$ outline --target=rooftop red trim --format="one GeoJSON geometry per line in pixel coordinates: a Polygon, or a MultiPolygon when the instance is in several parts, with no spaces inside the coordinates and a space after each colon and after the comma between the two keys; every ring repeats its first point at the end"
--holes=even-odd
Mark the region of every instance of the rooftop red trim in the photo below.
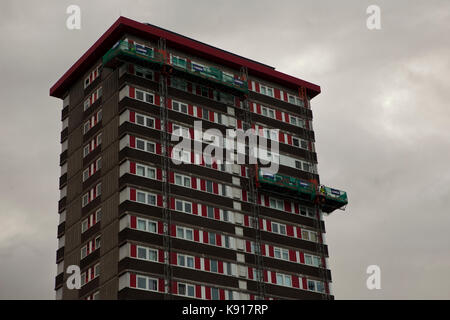
{"type": "Polygon", "coordinates": [[[238,69],[242,66],[247,67],[249,75],[259,77],[266,80],[271,81],[290,88],[297,89],[300,87],[306,87],[311,98],[315,96],[321,92],[319,86],[283,73],[275,70],[267,66],[191,39],[165,30],[154,26],[141,23],[121,16],[78,60],[50,89],[50,96],[61,98],[73,82],[84,74],[92,65],[96,61],[102,57],[120,38],[123,34],[128,33],[145,38],[156,40],[160,38],[166,39],[166,44],[171,47],[178,48],[191,53],[230,67],[238,69]]]}

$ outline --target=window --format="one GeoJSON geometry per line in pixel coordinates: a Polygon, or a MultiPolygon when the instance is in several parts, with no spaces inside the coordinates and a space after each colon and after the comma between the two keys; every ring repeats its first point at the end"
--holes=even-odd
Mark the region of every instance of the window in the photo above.
{"type": "Polygon", "coordinates": [[[86,218],[81,224],[81,232],[84,233],[88,228],[88,221],[86,218]]]}
{"type": "Polygon", "coordinates": [[[151,153],[155,153],[155,143],[147,141],[142,139],[136,138],[136,148],[143,151],[151,153]]]}
{"type": "Polygon", "coordinates": [[[284,224],[280,224],[275,222],[272,222],[272,231],[273,233],[277,233],[282,235],[286,235],[286,226],[284,224]]]}
{"type": "Polygon", "coordinates": [[[193,230],[188,228],[182,227],[177,227],[176,230],[176,234],[178,238],[189,240],[193,241],[193,230]]]}
{"type": "Polygon", "coordinates": [[[291,115],[289,118],[290,120],[290,124],[292,124],[292,125],[304,128],[306,128],[305,120],[301,119],[302,118],[296,117],[291,115]]]}
{"type": "Polygon", "coordinates": [[[216,235],[215,233],[211,233],[211,231],[208,235],[209,244],[214,245],[216,245],[216,235]]]}
{"type": "Polygon", "coordinates": [[[140,259],[142,259],[146,260],[147,258],[147,252],[148,252],[146,248],[142,247],[138,247],[137,250],[137,257],[140,259]]]}
{"type": "Polygon", "coordinates": [[[101,183],[100,183],[96,185],[96,195],[97,197],[101,195],[101,183]]]}
{"type": "Polygon", "coordinates": [[[278,199],[270,198],[269,204],[271,208],[279,210],[284,210],[284,203],[283,201],[278,199]]]}
{"type": "Polygon", "coordinates": [[[101,238],[99,235],[96,239],[95,237],[95,249],[97,249],[101,247],[101,238]]]}
{"type": "Polygon", "coordinates": [[[277,284],[280,285],[287,286],[291,287],[292,285],[291,277],[290,275],[280,274],[282,273],[278,273],[276,274],[277,284]]]}
{"type": "Polygon", "coordinates": [[[170,85],[175,88],[183,91],[187,91],[187,82],[181,79],[177,78],[173,78],[171,79],[171,83],[170,85]]]}
{"type": "Polygon", "coordinates": [[[174,124],[173,123],[172,130],[173,135],[185,137],[190,139],[190,135],[189,128],[174,124]]]}
{"type": "Polygon", "coordinates": [[[263,85],[260,85],[260,93],[264,95],[266,95],[272,97],[274,96],[273,90],[274,89],[263,85]]]}
{"type": "Polygon", "coordinates": [[[194,297],[195,295],[195,286],[193,285],[186,284],[182,283],[178,283],[178,294],[183,296],[194,297]]]}
{"type": "Polygon", "coordinates": [[[145,126],[150,128],[154,128],[155,126],[155,122],[154,118],[140,114],[136,114],[136,123],[142,126],[145,126]]]}
{"type": "Polygon", "coordinates": [[[206,191],[212,193],[213,193],[213,182],[208,180],[206,180],[206,191]]]}
{"type": "Polygon", "coordinates": [[[213,219],[214,219],[215,215],[214,214],[214,208],[210,206],[207,206],[207,217],[213,219]]]}
{"type": "Polygon", "coordinates": [[[178,212],[179,211],[187,213],[191,213],[192,211],[192,203],[190,202],[185,201],[181,200],[176,200],[175,203],[175,208],[178,212]]]}
{"type": "Polygon", "coordinates": [[[82,201],[82,207],[85,207],[89,202],[89,195],[88,193],[84,195],[83,194],[82,201]]]}
{"type": "Polygon", "coordinates": [[[181,112],[187,114],[188,112],[188,105],[184,103],[173,100],[172,103],[172,108],[174,111],[181,112]]]}
{"type": "Polygon", "coordinates": [[[219,300],[219,289],[217,288],[211,288],[211,299],[214,300],[219,300]]]}
{"type": "Polygon", "coordinates": [[[139,218],[137,218],[137,229],[141,231],[145,231],[155,233],[157,232],[157,223],[153,221],[145,219],[139,218]]]}
{"type": "Polygon", "coordinates": [[[299,105],[297,106],[301,106],[303,107],[304,103],[303,105],[303,100],[302,100],[298,97],[292,95],[288,95],[288,102],[292,104],[299,105]]]}
{"type": "Polygon", "coordinates": [[[315,281],[312,280],[308,280],[307,282],[308,286],[308,290],[315,291],[315,281]]]}
{"type": "Polygon", "coordinates": [[[154,102],[154,95],[150,93],[137,89],[135,89],[135,95],[136,99],[144,102],[153,104],[154,102]]]}
{"type": "Polygon", "coordinates": [[[143,290],[147,289],[147,279],[146,277],[138,276],[137,277],[137,287],[140,289],[145,289],[143,290]]]}
{"type": "Polygon", "coordinates": [[[211,258],[210,263],[210,271],[216,273],[218,272],[218,261],[216,260],[212,260],[211,258]]]}
{"type": "Polygon", "coordinates": [[[205,87],[201,86],[200,87],[200,95],[207,98],[209,97],[209,89],[205,87]]]}
{"type": "Polygon", "coordinates": [[[191,186],[191,178],[188,176],[181,175],[179,174],[175,174],[175,184],[178,185],[190,188],[191,186]]]}
{"type": "Polygon", "coordinates": [[[149,69],[145,68],[135,65],[134,66],[134,74],[139,77],[145,78],[149,80],[153,80],[153,71],[149,69]]]}
{"type": "Polygon", "coordinates": [[[156,177],[156,170],[155,168],[143,165],[137,164],[136,167],[136,174],[150,179],[155,179],[156,177]]]}

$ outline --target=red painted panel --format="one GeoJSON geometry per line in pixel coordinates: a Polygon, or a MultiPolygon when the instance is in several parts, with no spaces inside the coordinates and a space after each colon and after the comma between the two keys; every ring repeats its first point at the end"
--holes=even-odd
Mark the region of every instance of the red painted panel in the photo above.
{"type": "Polygon", "coordinates": [[[174,182],[174,172],[172,171],[170,172],[169,173],[169,183],[173,184],[174,182]]]}
{"type": "Polygon", "coordinates": [[[297,238],[301,239],[302,237],[301,232],[301,228],[300,227],[296,227],[297,233],[297,238]]]}
{"type": "Polygon", "coordinates": [[[269,255],[270,257],[274,257],[274,247],[270,245],[269,248],[269,255]]]}
{"type": "Polygon", "coordinates": [[[195,269],[201,269],[201,264],[200,257],[195,257],[195,269]]]}
{"type": "Polygon", "coordinates": [[[210,271],[210,260],[208,258],[204,258],[204,270],[209,271],[210,271]]]}
{"type": "Polygon", "coordinates": [[[250,241],[246,241],[246,252],[249,252],[250,254],[251,250],[251,245],[250,241]]]}
{"type": "Polygon", "coordinates": [[[134,162],[130,162],[130,173],[132,174],[136,174],[136,163],[134,162]]]}
{"type": "Polygon", "coordinates": [[[211,288],[209,287],[205,287],[205,297],[207,300],[211,300],[211,288]]]}
{"type": "Polygon", "coordinates": [[[244,224],[245,226],[249,226],[249,216],[248,215],[244,215],[244,224]]]}
{"type": "Polygon", "coordinates": [[[248,275],[249,279],[253,279],[253,268],[252,267],[248,267],[248,275]]]}
{"type": "Polygon", "coordinates": [[[130,287],[132,288],[136,288],[136,274],[130,274],[130,287]]]}
{"type": "Polygon", "coordinates": [[[158,291],[161,292],[165,292],[165,283],[164,279],[158,279],[158,291]]]}
{"type": "Polygon", "coordinates": [[[205,217],[207,216],[207,207],[206,205],[202,205],[202,210],[201,208],[202,214],[202,216],[205,217]]]}
{"type": "Polygon", "coordinates": [[[294,235],[294,227],[290,225],[286,225],[286,227],[287,235],[293,237],[294,235]]]}
{"type": "Polygon", "coordinates": [[[132,201],[136,201],[136,189],[131,188],[130,191],[130,200],[132,201]]]}
{"type": "Polygon", "coordinates": [[[202,297],[201,290],[201,286],[199,285],[194,286],[196,287],[196,296],[197,298],[201,298],[202,297]]]}
{"type": "Polygon", "coordinates": [[[189,104],[188,107],[188,114],[192,116],[194,115],[193,107],[194,106],[189,104]]]}
{"type": "Polygon", "coordinates": [[[135,244],[131,244],[130,249],[130,255],[131,257],[136,258],[137,256],[137,249],[135,244]]]}
{"type": "Polygon", "coordinates": [[[272,232],[272,222],[270,220],[266,219],[266,225],[267,231],[272,232]]]}
{"type": "Polygon", "coordinates": [[[289,250],[289,260],[293,262],[296,262],[296,252],[293,250],[289,250]]]}
{"type": "Polygon", "coordinates": [[[218,272],[222,274],[223,274],[223,261],[218,261],[218,272]]]}
{"type": "Polygon", "coordinates": [[[201,179],[200,180],[200,187],[202,191],[205,191],[206,189],[206,184],[205,180],[201,179]]]}
{"type": "Polygon", "coordinates": [[[194,230],[194,241],[199,242],[199,230],[194,230]]]}
{"type": "Polygon", "coordinates": [[[161,181],[162,179],[162,169],[158,168],[157,167],[156,174],[157,172],[156,176],[157,180],[161,181]]]}
{"type": "Polygon", "coordinates": [[[288,212],[291,212],[291,202],[287,200],[284,200],[284,210],[288,212]]]}
{"type": "Polygon", "coordinates": [[[225,291],[224,289],[220,289],[219,291],[220,297],[219,296],[220,300],[225,300],[225,291]]]}
{"type": "Polygon", "coordinates": [[[158,250],[158,260],[160,263],[164,263],[165,262],[164,251],[162,250],[158,250]]]}
{"type": "Polygon", "coordinates": [[[276,119],[282,121],[282,116],[281,111],[277,110],[275,111],[276,113],[276,119]]]}
{"type": "Polygon", "coordinates": [[[218,208],[214,208],[214,216],[216,220],[220,220],[220,209],[218,208]]]}
{"type": "Polygon", "coordinates": [[[192,205],[193,213],[194,215],[198,215],[198,204],[194,203],[192,205]]]}
{"type": "Polygon", "coordinates": [[[161,123],[160,119],[156,119],[155,122],[155,127],[157,130],[161,130],[161,123]]]}
{"type": "Polygon", "coordinates": [[[132,229],[136,229],[136,224],[137,226],[136,221],[136,217],[134,216],[130,216],[130,226],[132,229]]]}
{"type": "Polygon", "coordinates": [[[214,182],[213,183],[213,192],[214,194],[218,194],[219,193],[218,190],[218,183],[214,182]]]}
{"type": "Polygon", "coordinates": [[[135,97],[135,88],[131,87],[129,87],[129,97],[134,99],[135,97]]]}
{"type": "Polygon", "coordinates": [[[265,206],[268,207],[270,207],[269,200],[269,198],[266,194],[264,197],[265,206]]]}
{"type": "Polygon", "coordinates": [[[303,289],[307,290],[308,286],[307,288],[307,279],[304,277],[302,277],[302,283],[303,289]]]}
{"type": "Polygon", "coordinates": [[[208,232],[207,231],[203,231],[203,243],[207,243],[205,244],[209,243],[208,234],[208,232]]]}
{"type": "Polygon", "coordinates": [[[274,88],[274,95],[276,99],[280,99],[280,89],[276,88],[274,88]]]}
{"type": "Polygon", "coordinates": [[[163,205],[163,199],[162,195],[157,195],[157,205],[158,207],[162,207],[163,205]]]}
{"type": "Polygon", "coordinates": [[[221,235],[217,234],[216,235],[216,245],[218,246],[222,246],[222,242],[221,235]]]}
{"type": "Polygon", "coordinates": [[[176,235],[176,225],[172,225],[170,226],[171,232],[171,236],[175,237],[176,235]]]}
{"type": "Polygon", "coordinates": [[[177,281],[173,281],[172,284],[172,290],[173,294],[178,294],[178,290],[177,281]]]}
{"type": "Polygon", "coordinates": [[[277,283],[276,274],[275,272],[271,272],[271,282],[275,284],[277,283]]]}
{"type": "Polygon", "coordinates": [[[292,276],[292,284],[294,288],[299,288],[299,278],[297,276],[293,275],[292,276]]]}
{"type": "Polygon", "coordinates": [[[305,260],[304,253],[302,252],[299,253],[300,259],[300,263],[304,264],[305,262],[305,260]]]}
{"type": "Polygon", "coordinates": [[[130,122],[134,123],[136,122],[135,119],[135,113],[134,111],[130,111],[129,114],[130,122]]]}
{"type": "Polygon", "coordinates": [[[131,148],[135,148],[135,137],[133,136],[131,136],[129,137],[130,141],[130,146],[131,148]]]}
{"type": "Polygon", "coordinates": [[[158,234],[163,234],[164,232],[164,226],[163,222],[159,221],[158,224],[158,234]]]}

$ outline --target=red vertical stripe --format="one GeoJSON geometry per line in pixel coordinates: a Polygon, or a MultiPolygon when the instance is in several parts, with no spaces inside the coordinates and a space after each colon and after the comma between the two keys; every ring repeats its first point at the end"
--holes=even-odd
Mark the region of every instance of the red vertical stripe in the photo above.
{"type": "Polygon", "coordinates": [[[289,225],[286,225],[286,227],[287,235],[292,237],[293,235],[294,237],[294,231],[293,226],[289,225]]]}
{"type": "Polygon", "coordinates": [[[194,203],[192,205],[193,210],[193,214],[196,215],[198,215],[198,204],[194,203]]]}
{"type": "Polygon", "coordinates": [[[205,287],[205,298],[208,300],[212,299],[211,298],[211,288],[209,287],[205,287]]]}
{"type": "Polygon", "coordinates": [[[135,244],[131,244],[130,249],[130,256],[134,258],[138,257],[137,256],[136,251],[137,249],[135,244]]]}
{"type": "Polygon", "coordinates": [[[132,229],[136,229],[136,217],[134,216],[130,216],[130,226],[132,229]]]}
{"type": "Polygon", "coordinates": [[[221,234],[220,236],[220,234],[216,234],[216,245],[218,246],[222,246],[221,234]]]}
{"type": "Polygon", "coordinates": [[[161,154],[161,145],[162,144],[158,143],[156,145],[156,154],[161,154]]]}
{"type": "Polygon", "coordinates": [[[296,252],[293,250],[289,250],[289,260],[293,262],[296,262],[296,252]]]}
{"type": "Polygon", "coordinates": [[[134,162],[130,162],[130,173],[132,174],[136,174],[136,163],[134,162]]]}
{"type": "Polygon", "coordinates": [[[288,144],[290,145],[294,144],[292,142],[292,136],[288,134],[287,137],[288,144]]]}
{"type": "Polygon", "coordinates": [[[175,208],[175,198],[171,197],[173,198],[170,198],[170,207],[173,211],[175,208]]]}
{"type": "Polygon", "coordinates": [[[136,189],[130,188],[130,200],[132,201],[136,201],[136,189]]]}
{"type": "Polygon", "coordinates": [[[174,182],[174,172],[170,171],[172,172],[169,172],[169,183],[173,184],[174,182]]]}
{"type": "Polygon", "coordinates": [[[296,227],[297,233],[297,238],[301,239],[302,237],[301,232],[301,228],[300,227],[296,227]]]}
{"type": "Polygon", "coordinates": [[[194,115],[193,107],[194,106],[189,104],[188,107],[188,114],[192,116],[194,115]]]}
{"type": "Polygon", "coordinates": [[[302,283],[303,289],[307,290],[308,289],[307,284],[307,279],[304,277],[302,277],[302,283]]]}
{"type": "Polygon", "coordinates": [[[136,288],[136,274],[130,274],[130,287],[132,288],[136,288]]]}
{"type": "Polygon", "coordinates": [[[299,288],[299,280],[297,276],[293,275],[292,276],[292,284],[294,288],[299,288]]]}
{"type": "Polygon", "coordinates": [[[248,215],[244,215],[244,224],[245,226],[249,226],[249,219],[248,215]]]}
{"type": "Polygon", "coordinates": [[[135,97],[135,89],[133,87],[129,87],[129,97],[134,99],[135,97]]]}
{"type": "Polygon", "coordinates": [[[176,235],[176,225],[172,225],[170,226],[171,232],[171,236],[175,237],[176,235]]]}
{"type": "Polygon", "coordinates": [[[163,222],[159,221],[158,224],[158,234],[163,234],[164,232],[164,226],[163,222]]]}
{"type": "Polygon", "coordinates": [[[157,130],[161,130],[161,120],[157,118],[155,121],[155,127],[157,130]]]}
{"type": "Polygon", "coordinates": [[[177,254],[175,252],[171,252],[170,257],[170,264],[175,265],[177,265],[177,254]]]}
{"type": "Polygon", "coordinates": [[[304,264],[305,262],[305,260],[304,253],[302,252],[299,253],[300,259],[300,263],[304,264]]]}
{"type": "Polygon", "coordinates": [[[161,292],[165,292],[165,283],[164,279],[158,279],[158,288],[159,286],[158,291],[161,292]]]}
{"type": "Polygon", "coordinates": [[[199,257],[195,257],[194,260],[195,258],[195,269],[201,269],[201,262],[199,257]]]}
{"type": "Polygon", "coordinates": [[[270,257],[274,257],[274,247],[270,245],[269,248],[269,255],[270,257]]]}
{"type": "Polygon", "coordinates": [[[294,203],[294,209],[296,214],[299,214],[299,207],[298,203],[294,203]]]}
{"type": "Polygon", "coordinates": [[[172,293],[174,294],[178,294],[178,292],[177,281],[173,281],[172,284],[172,293]]]}
{"type": "Polygon", "coordinates": [[[280,99],[280,89],[274,88],[274,95],[276,99],[280,99]]]}
{"type": "Polygon", "coordinates": [[[162,207],[163,205],[163,199],[162,195],[157,195],[157,205],[158,207],[162,207]]]}
{"type": "Polygon", "coordinates": [[[255,84],[255,91],[259,93],[260,93],[260,86],[258,82],[254,82],[255,84]]]}
{"type": "Polygon", "coordinates": [[[204,231],[203,232],[203,243],[209,243],[208,234],[208,232],[204,231]]]}
{"type": "Polygon", "coordinates": [[[251,250],[251,245],[250,241],[246,241],[246,252],[249,252],[250,254],[251,250]]]}
{"type": "Polygon", "coordinates": [[[160,100],[160,96],[156,94],[155,93],[154,99],[156,100],[154,101],[157,106],[160,106],[161,102],[160,100]]]}
{"type": "Polygon", "coordinates": [[[265,206],[268,207],[270,207],[269,200],[269,198],[266,194],[264,197],[265,206]]]}
{"type": "Polygon", "coordinates": [[[253,279],[253,268],[252,267],[248,267],[248,275],[249,279],[253,279]]]}
{"type": "Polygon", "coordinates": [[[206,271],[210,271],[210,260],[208,258],[204,258],[204,270],[206,271]]]}
{"type": "Polygon", "coordinates": [[[218,190],[218,183],[213,182],[213,192],[214,194],[218,194],[219,193],[218,190]]]}
{"type": "Polygon", "coordinates": [[[205,205],[200,205],[202,206],[201,210],[202,212],[202,216],[205,217],[207,216],[207,206],[205,205]]]}
{"type": "Polygon", "coordinates": [[[275,272],[271,272],[271,282],[275,284],[276,282],[277,284],[276,273],[275,272]]]}
{"type": "Polygon", "coordinates": [[[272,224],[270,220],[266,219],[266,225],[267,231],[272,232],[272,224]]]}
{"type": "Polygon", "coordinates": [[[158,250],[158,260],[160,263],[164,263],[165,262],[164,251],[162,250],[158,250]]]}
{"type": "Polygon", "coordinates": [[[219,292],[220,296],[220,300],[225,300],[225,290],[224,289],[220,289],[219,292]]]}
{"type": "Polygon", "coordinates": [[[195,242],[199,242],[199,230],[194,230],[194,240],[195,242]]]}
{"type": "Polygon", "coordinates": [[[244,202],[247,202],[247,191],[246,190],[242,190],[242,197],[244,202]]]}
{"type": "Polygon", "coordinates": [[[214,216],[216,220],[220,220],[220,209],[218,208],[214,208],[214,216]]]}
{"type": "Polygon", "coordinates": [[[162,179],[162,170],[163,169],[157,168],[156,172],[156,176],[157,180],[161,181],[162,179]]]}
{"type": "Polygon", "coordinates": [[[129,114],[130,122],[134,123],[136,122],[135,119],[135,113],[134,111],[130,111],[129,114]]]}
{"type": "Polygon", "coordinates": [[[133,136],[129,136],[130,140],[130,146],[131,148],[135,148],[136,143],[135,142],[135,137],[133,136]]]}
{"type": "Polygon", "coordinates": [[[206,185],[205,180],[201,179],[200,180],[200,186],[202,191],[205,191],[206,189],[206,185]]]}
{"type": "Polygon", "coordinates": [[[264,257],[266,255],[266,251],[265,246],[264,244],[261,244],[261,253],[264,257]]]}
{"type": "Polygon", "coordinates": [[[279,142],[281,143],[285,143],[285,134],[283,132],[279,131],[279,142]]]}
{"type": "Polygon", "coordinates": [[[275,110],[276,114],[276,119],[282,121],[282,116],[281,111],[277,110],[275,110]]]}
{"type": "Polygon", "coordinates": [[[195,286],[196,290],[196,296],[197,298],[201,298],[202,297],[201,290],[201,286],[199,285],[197,285],[195,286]]]}
{"type": "Polygon", "coordinates": [[[291,202],[287,200],[284,200],[284,210],[288,212],[291,212],[291,202]]]}
{"type": "Polygon", "coordinates": [[[223,274],[223,263],[222,261],[218,261],[218,272],[222,274],[223,274]]]}

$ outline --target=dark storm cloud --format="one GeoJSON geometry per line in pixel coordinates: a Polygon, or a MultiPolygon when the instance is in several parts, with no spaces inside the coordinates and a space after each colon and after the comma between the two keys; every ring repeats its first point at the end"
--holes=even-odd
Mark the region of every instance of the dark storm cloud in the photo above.
{"type": "Polygon", "coordinates": [[[120,15],[157,25],[273,66],[279,70],[318,84],[323,92],[312,101],[319,159],[319,171],[323,183],[348,190],[350,203],[345,213],[338,212],[326,218],[334,292],[337,299],[354,298],[449,298],[450,276],[449,234],[450,176],[448,165],[450,157],[449,66],[450,46],[446,38],[449,33],[450,3],[445,1],[237,1],[21,1],[2,1],[0,5],[1,54],[0,59],[2,101],[0,166],[0,218],[3,226],[0,236],[0,298],[53,298],[55,263],[58,187],[59,170],[58,166],[61,101],[48,97],[48,89],[93,43],[120,15]],[[71,4],[80,4],[82,12],[82,31],[68,31],[65,27],[66,7],[71,4]],[[382,273],[382,291],[370,291],[365,288],[366,267],[371,264],[380,265],[382,273]],[[382,30],[370,32],[366,27],[366,7],[374,3],[381,7],[382,30]]]}

